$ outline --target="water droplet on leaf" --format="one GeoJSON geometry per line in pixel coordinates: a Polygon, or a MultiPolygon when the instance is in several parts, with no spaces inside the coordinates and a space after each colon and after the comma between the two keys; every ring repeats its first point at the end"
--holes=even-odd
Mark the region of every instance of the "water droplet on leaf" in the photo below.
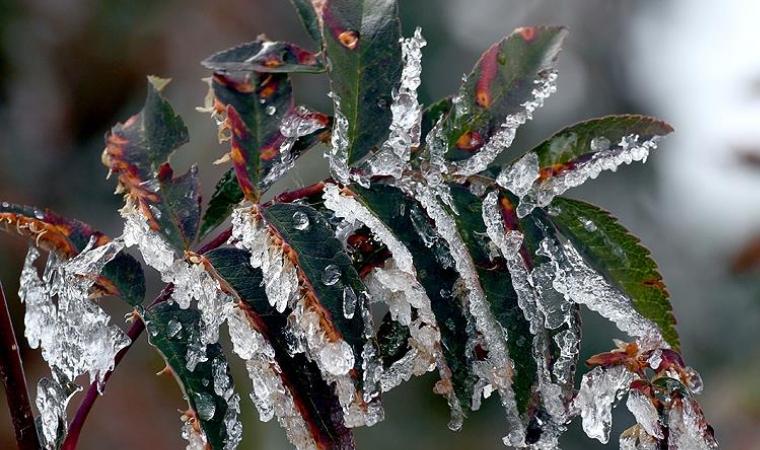
{"type": "Polygon", "coordinates": [[[266,107],[265,111],[267,115],[271,116],[275,114],[276,110],[275,106],[271,105],[270,105],[266,107]]]}
{"type": "Polygon", "coordinates": [[[294,228],[298,230],[305,230],[310,226],[310,221],[308,215],[303,212],[299,211],[293,214],[294,228]]]}
{"type": "Polygon", "coordinates": [[[340,280],[341,276],[341,269],[337,265],[331,264],[324,268],[325,269],[322,275],[322,283],[327,286],[331,286],[336,284],[340,280]]]}

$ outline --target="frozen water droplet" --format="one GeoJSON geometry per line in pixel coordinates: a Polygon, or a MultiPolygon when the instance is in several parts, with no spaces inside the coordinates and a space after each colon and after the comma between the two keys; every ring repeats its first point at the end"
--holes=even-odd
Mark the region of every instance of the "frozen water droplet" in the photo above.
{"type": "Polygon", "coordinates": [[[34,216],[39,220],[43,220],[44,218],[44,214],[43,212],[39,210],[35,210],[34,216]]]}
{"type": "Polygon", "coordinates": [[[704,386],[703,381],[701,375],[697,371],[690,367],[686,367],[684,370],[687,379],[686,384],[693,393],[699,395],[702,391],[704,386]]]}
{"type": "Polygon", "coordinates": [[[609,150],[611,144],[610,140],[604,137],[596,137],[591,140],[590,145],[590,149],[595,152],[599,152],[609,150]]]}
{"type": "Polygon", "coordinates": [[[178,321],[174,319],[172,319],[168,322],[167,327],[167,334],[169,338],[174,338],[180,332],[182,328],[182,324],[178,321]]]}
{"type": "Polygon", "coordinates": [[[650,366],[653,370],[658,370],[662,361],[662,351],[659,349],[655,349],[651,354],[647,361],[650,366]]]}
{"type": "Polygon", "coordinates": [[[321,280],[324,285],[329,286],[335,285],[340,279],[342,274],[340,267],[339,266],[331,264],[325,267],[321,280]]]}
{"type": "Polygon", "coordinates": [[[270,116],[274,115],[276,111],[276,107],[272,105],[268,105],[265,109],[265,113],[270,116]]]}
{"type": "Polygon", "coordinates": [[[347,30],[339,33],[338,39],[343,46],[351,50],[355,50],[359,43],[359,32],[352,30],[347,30]]]}
{"type": "Polygon", "coordinates": [[[343,295],[343,310],[345,318],[352,319],[355,313],[357,305],[357,297],[355,292],[352,288],[348,286],[344,288],[343,295]]]}
{"type": "Polygon", "coordinates": [[[293,214],[294,228],[301,231],[305,230],[309,227],[310,223],[309,218],[307,214],[301,211],[298,211],[293,214]]]}
{"type": "Polygon", "coordinates": [[[201,419],[205,421],[211,420],[214,416],[216,411],[216,407],[214,398],[210,395],[202,392],[196,392],[194,396],[196,411],[201,419]]]}
{"type": "Polygon", "coordinates": [[[346,375],[354,366],[355,362],[353,353],[350,346],[346,341],[340,341],[326,344],[320,351],[320,360],[325,371],[333,375],[346,375]]]}
{"type": "Polygon", "coordinates": [[[598,228],[597,227],[595,223],[591,220],[587,218],[580,216],[578,218],[583,225],[586,230],[590,232],[596,232],[598,228]]]}
{"type": "Polygon", "coordinates": [[[4,201],[3,203],[2,201],[2,207],[5,208],[9,208],[10,206],[10,204],[9,203],[4,201]]]}
{"type": "Polygon", "coordinates": [[[551,204],[547,207],[547,213],[551,216],[559,216],[562,212],[561,208],[558,206],[551,204]]]}

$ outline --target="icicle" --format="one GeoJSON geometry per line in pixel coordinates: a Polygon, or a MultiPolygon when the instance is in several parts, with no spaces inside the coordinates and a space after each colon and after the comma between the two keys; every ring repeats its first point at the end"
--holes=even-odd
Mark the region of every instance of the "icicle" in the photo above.
{"type": "Polygon", "coordinates": [[[323,196],[326,207],[334,212],[336,216],[352,222],[359,221],[368,227],[377,239],[385,245],[392,254],[397,266],[403,271],[412,275],[416,274],[413,264],[413,258],[411,254],[404,244],[399,241],[388,227],[377,218],[372,212],[353,197],[342,195],[339,188],[331,183],[324,186],[323,196]]]}
{"type": "Polygon", "coordinates": [[[335,113],[335,124],[332,133],[330,150],[324,155],[329,161],[331,175],[337,181],[342,184],[348,184],[350,178],[350,174],[348,166],[348,129],[349,125],[348,120],[342,112],[340,108],[340,98],[337,93],[332,92],[328,95],[333,101],[335,113]]]}
{"type": "Polygon", "coordinates": [[[120,211],[124,221],[124,227],[123,236],[125,247],[137,246],[144,259],[147,264],[162,273],[170,269],[176,258],[173,248],[156,232],[149,227],[148,220],[139,208],[132,204],[128,204],[120,211]]]}
{"type": "MultiPolygon", "coordinates": [[[[35,403],[40,414],[40,423],[43,434],[43,443],[46,449],[51,450],[58,448],[57,441],[60,434],[65,434],[65,428],[68,424],[66,409],[69,402],[74,393],[78,392],[81,388],[67,381],[61,380],[62,382],[51,380],[43,377],[37,384],[37,394],[35,403]]],[[[54,378],[61,378],[54,368],[54,378]]]]}
{"type": "Polygon", "coordinates": [[[222,358],[217,358],[212,361],[212,371],[214,392],[226,401],[228,407],[224,417],[224,422],[227,435],[225,442],[224,450],[235,450],[242,439],[242,424],[239,419],[240,408],[239,404],[240,398],[234,389],[231,378],[228,373],[228,363],[222,358]]]}
{"type": "MultiPolygon", "coordinates": [[[[549,205],[554,197],[562,194],[569,189],[580,185],[590,178],[594,179],[604,170],[615,171],[622,163],[629,164],[635,161],[645,162],[650,151],[656,148],[661,136],[655,136],[640,143],[640,135],[629,135],[622,138],[616,146],[609,148],[609,141],[596,138],[591,141],[590,151],[595,152],[587,161],[579,162],[575,167],[533,183],[524,195],[519,195],[520,201],[517,210],[518,217],[523,217],[529,214],[536,206],[543,207],[549,205]]],[[[509,177],[505,174],[503,179],[500,174],[500,183],[509,177]]],[[[523,158],[528,158],[529,153],[523,158]]],[[[512,168],[504,168],[508,171],[512,168]]]]}
{"type": "Polygon", "coordinates": [[[501,127],[475,155],[457,165],[455,173],[462,176],[470,176],[483,171],[496,159],[503,150],[511,146],[516,134],[517,129],[528,120],[532,120],[532,113],[543,105],[546,98],[556,91],[557,72],[553,70],[547,70],[538,74],[538,78],[533,81],[535,87],[532,92],[532,99],[522,104],[522,110],[507,116],[501,127]]]}
{"type": "Polygon", "coordinates": [[[290,305],[296,294],[299,286],[297,273],[294,265],[284,254],[281,245],[275,244],[264,222],[255,218],[249,209],[237,209],[232,213],[233,238],[238,240],[238,246],[247,249],[251,252],[250,264],[255,268],[261,268],[264,278],[265,290],[270,303],[278,312],[282,312],[290,305]]]}
{"type": "Polygon", "coordinates": [[[644,350],[655,348],[669,348],[656,325],[650,320],[644,317],[634,309],[630,298],[612,286],[598,273],[586,264],[579,252],[570,242],[563,243],[560,249],[552,239],[546,238],[541,242],[539,253],[551,259],[555,271],[553,285],[556,290],[564,295],[567,300],[584,305],[616,324],[618,328],[632,336],[640,338],[640,347],[644,350]]]}
{"type": "Polygon", "coordinates": [[[280,161],[269,172],[264,178],[261,183],[264,187],[269,187],[283,175],[289,171],[295,165],[295,159],[292,153],[292,148],[296,141],[301,137],[306,136],[318,130],[324,126],[323,123],[313,117],[313,112],[303,106],[298,106],[284,117],[280,125],[280,133],[286,138],[281,144],[279,149],[280,155],[280,161]]]}
{"type": "Polygon", "coordinates": [[[474,318],[477,329],[484,337],[489,356],[487,363],[488,367],[480,369],[487,381],[499,391],[503,405],[506,409],[510,432],[504,439],[505,445],[523,445],[525,434],[525,427],[520,419],[512,386],[511,368],[513,364],[509,356],[506,344],[506,331],[495,320],[491,314],[486,296],[481,286],[477,272],[466,245],[457,231],[455,220],[442,206],[431,191],[418,184],[412,193],[434,221],[437,232],[447,243],[455,263],[456,268],[462,279],[467,292],[467,301],[470,312],[474,318]]]}
{"type": "Polygon", "coordinates": [[[369,163],[372,175],[389,175],[400,179],[404,170],[408,165],[413,147],[418,147],[420,143],[422,109],[417,98],[417,89],[420,85],[421,65],[421,48],[427,44],[421,34],[421,30],[418,26],[412,38],[401,39],[403,65],[399,88],[391,93],[393,101],[391,105],[392,121],[390,127],[390,134],[387,140],[369,163]]]}
{"type": "Polygon", "coordinates": [[[616,366],[608,369],[597,367],[583,376],[580,389],[572,404],[572,408],[581,415],[583,429],[590,438],[594,438],[605,444],[609,441],[611,426],[613,404],[619,400],[634,378],[634,374],[630,372],[623,366],[616,366]]]}

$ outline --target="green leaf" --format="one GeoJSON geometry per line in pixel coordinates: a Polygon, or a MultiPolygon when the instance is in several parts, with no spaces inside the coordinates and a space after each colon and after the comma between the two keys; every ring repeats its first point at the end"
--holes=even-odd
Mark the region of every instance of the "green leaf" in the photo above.
{"type": "Polygon", "coordinates": [[[383,362],[383,367],[387,369],[406,355],[410,349],[408,342],[410,335],[409,328],[392,319],[390,312],[384,316],[377,333],[377,337],[379,349],[379,355],[383,362]]]}
{"type": "Polygon", "coordinates": [[[176,178],[173,177],[173,170],[167,162],[159,167],[155,185],[156,189],[149,195],[143,196],[142,201],[148,206],[143,210],[152,227],[177,249],[189,250],[197,236],[200,222],[200,184],[197,171],[197,166],[193,165],[186,173],[176,178]]]}
{"type": "Polygon", "coordinates": [[[593,155],[601,151],[614,150],[623,138],[632,135],[639,135],[639,143],[656,137],[670,134],[674,130],[669,124],[651,117],[636,115],[617,115],[582,122],[562,130],[540,144],[533,150],[538,156],[542,179],[573,169],[578,163],[589,160],[593,155]]]}
{"type": "Polygon", "coordinates": [[[160,167],[178,147],[189,141],[187,128],[181,118],[161,95],[161,90],[170,80],[149,76],[146,102],[141,112],[131,118],[124,123],[117,124],[106,137],[106,148],[103,154],[103,162],[110,170],[119,175],[119,180],[130,192],[146,190],[141,184],[155,177],[160,167]]]}
{"type": "Polygon", "coordinates": [[[449,149],[446,154],[447,159],[454,161],[468,159],[484,145],[501,127],[508,115],[524,111],[524,103],[533,100],[534,81],[543,75],[555,70],[555,62],[567,32],[564,27],[533,27],[519,29],[489,48],[481,57],[460,88],[456,105],[447,117],[444,125],[448,135],[449,149]]]}
{"type": "Polygon", "coordinates": [[[468,328],[469,312],[453,296],[455,282],[459,277],[445,241],[438,238],[432,223],[418,202],[394,187],[374,182],[369,190],[353,184],[350,189],[357,198],[361,202],[392,231],[397,238],[406,245],[412,255],[418,278],[431,301],[431,306],[441,333],[442,350],[450,375],[453,392],[463,411],[470,408],[474,385],[476,378],[470,369],[474,356],[468,349],[468,343],[472,337],[468,328]]]}
{"type": "Polygon", "coordinates": [[[350,345],[353,350],[355,359],[354,369],[351,373],[359,390],[363,390],[362,350],[367,340],[364,336],[364,320],[361,314],[354,314],[350,319],[345,317],[343,310],[344,289],[352,289],[355,295],[360,298],[362,293],[366,292],[366,288],[353,266],[350,257],[346,254],[340,241],[335,237],[335,233],[323,216],[312,207],[295,204],[274,204],[260,210],[262,215],[271,229],[290,247],[297,259],[298,275],[306,288],[312,295],[312,300],[318,303],[317,307],[323,311],[324,324],[327,328],[326,333],[341,338],[350,345]],[[325,271],[336,268],[339,277],[338,281],[325,283],[326,277],[325,271]],[[302,213],[308,220],[308,225],[304,230],[300,218],[302,213]]]}
{"type": "Polygon", "coordinates": [[[563,198],[556,198],[553,203],[559,212],[545,217],[558,227],[559,231],[573,243],[587,262],[611,283],[631,298],[635,310],[658,325],[666,341],[677,351],[680,345],[668,293],[649,251],[641,245],[640,240],[619,224],[617,220],[606,211],[589,203],[563,198]]]}
{"type": "Polygon", "coordinates": [[[515,393],[518,407],[522,413],[526,413],[535,401],[533,397],[537,378],[536,371],[536,362],[533,357],[530,343],[531,335],[529,325],[522,310],[518,304],[517,295],[514,290],[510,273],[502,258],[491,260],[486,227],[482,217],[482,200],[474,195],[467,189],[458,185],[451,185],[451,195],[458,214],[453,215],[459,232],[467,247],[477,270],[481,285],[486,295],[492,315],[506,331],[508,336],[507,345],[510,356],[514,363],[513,389],[515,393]]]}
{"type": "Polygon", "coordinates": [[[342,412],[339,402],[332,389],[325,381],[315,363],[309,360],[304,353],[293,353],[288,351],[290,338],[287,321],[290,310],[279,313],[270,305],[263,288],[263,279],[261,270],[252,268],[249,262],[250,252],[232,248],[220,248],[209,252],[205,256],[224,285],[240,300],[239,305],[251,322],[259,325],[259,330],[275,350],[275,360],[281,370],[280,374],[283,384],[290,392],[299,412],[308,425],[308,429],[316,448],[345,449],[354,449],[352,432],[343,425],[342,412]]]}
{"type": "Polygon", "coordinates": [[[200,235],[205,236],[207,232],[211,231],[222,223],[229,217],[235,206],[243,200],[244,196],[235,176],[234,169],[230,168],[218,182],[215,189],[203,218],[200,230],[200,235]]]}
{"type": "MultiPolygon", "coordinates": [[[[87,246],[91,239],[95,239],[95,246],[99,247],[111,241],[111,238],[100,232],[95,230],[89,225],[81,221],[65,218],[50,210],[43,211],[33,207],[18,205],[2,202],[0,206],[0,224],[6,225],[0,228],[8,232],[14,232],[30,240],[34,245],[45,250],[54,252],[63,259],[69,259],[79,254],[87,246]]],[[[143,302],[146,288],[143,270],[139,262],[127,253],[119,252],[115,258],[106,265],[96,281],[96,288],[105,294],[120,297],[133,307],[143,302]]]]}
{"type": "MultiPolygon", "coordinates": [[[[188,349],[192,346],[202,346],[199,339],[200,335],[201,317],[199,311],[192,309],[181,309],[177,304],[165,302],[157,305],[145,312],[143,316],[149,336],[149,341],[163,357],[170,368],[191,408],[196,414],[211,450],[223,450],[229,432],[225,418],[228,408],[227,399],[215,392],[214,365],[228,365],[219,343],[206,346],[206,353],[208,360],[197,364],[194,371],[187,369],[188,349]]],[[[227,369],[230,384],[232,384],[231,377],[227,369]]]]}
{"type": "Polygon", "coordinates": [[[255,41],[242,44],[217,53],[204,60],[201,64],[207,68],[217,71],[251,71],[263,73],[321,73],[326,69],[315,55],[293,44],[281,42],[272,42],[260,37],[255,41]]]}
{"type": "Polygon", "coordinates": [[[356,165],[386,140],[392,117],[390,109],[392,89],[398,84],[401,72],[401,49],[399,43],[401,31],[397,5],[394,0],[326,0],[323,11],[323,34],[325,41],[325,50],[330,62],[328,69],[332,91],[340,97],[341,111],[348,121],[348,165],[356,165]]]}
{"type": "Polygon", "coordinates": [[[291,2],[295,8],[302,23],[307,32],[314,42],[321,46],[322,39],[319,15],[321,15],[321,11],[317,11],[316,4],[320,4],[315,0],[291,0],[291,2]]]}

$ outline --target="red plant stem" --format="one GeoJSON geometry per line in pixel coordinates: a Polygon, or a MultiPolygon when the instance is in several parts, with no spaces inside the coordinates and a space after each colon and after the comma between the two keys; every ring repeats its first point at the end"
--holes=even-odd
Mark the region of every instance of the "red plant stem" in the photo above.
{"type": "Polygon", "coordinates": [[[0,374],[5,390],[16,439],[19,450],[38,450],[40,446],[30,402],[23,365],[2,286],[0,283],[0,350],[0,374]]]}
{"type": "MultiPolygon", "coordinates": [[[[85,396],[78,408],[73,419],[68,428],[67,435],[60,450],[75,450],[83,427],[88,415],[99,395],[97,383],[91,383],[85,396]]],[[[114,359],[114,369],[106,373],[103,379],[103,388],[113,372],[125,355],[145,329],[145,325],[143,321],[135,315],[135,320],[127,334],[131,341],[129,345],[118,352],[114,359]]],[[[219,247],[227,242],[232,232],[231,227],[222,232],[212,240],[198,250],[197,253],[202,254],[219,247]]],[[[147,308],[149,309],[168,300],[173,292],[174,288],[173,284],[169,282],[164,288],[160,294],[155,298],[147,308]]],[[[33,448],[37,450],[39,446],[33,448]]]]}
{"type": "Polygon", "coordinates": [[[275,197],[275,201],[281,203],[289,203],[295,200],[306,197],[318,194],[322,192],[324,188],[325,181],[321,181],[314,184],[292,191],[287,191],[280,194],[275,197]]]}

